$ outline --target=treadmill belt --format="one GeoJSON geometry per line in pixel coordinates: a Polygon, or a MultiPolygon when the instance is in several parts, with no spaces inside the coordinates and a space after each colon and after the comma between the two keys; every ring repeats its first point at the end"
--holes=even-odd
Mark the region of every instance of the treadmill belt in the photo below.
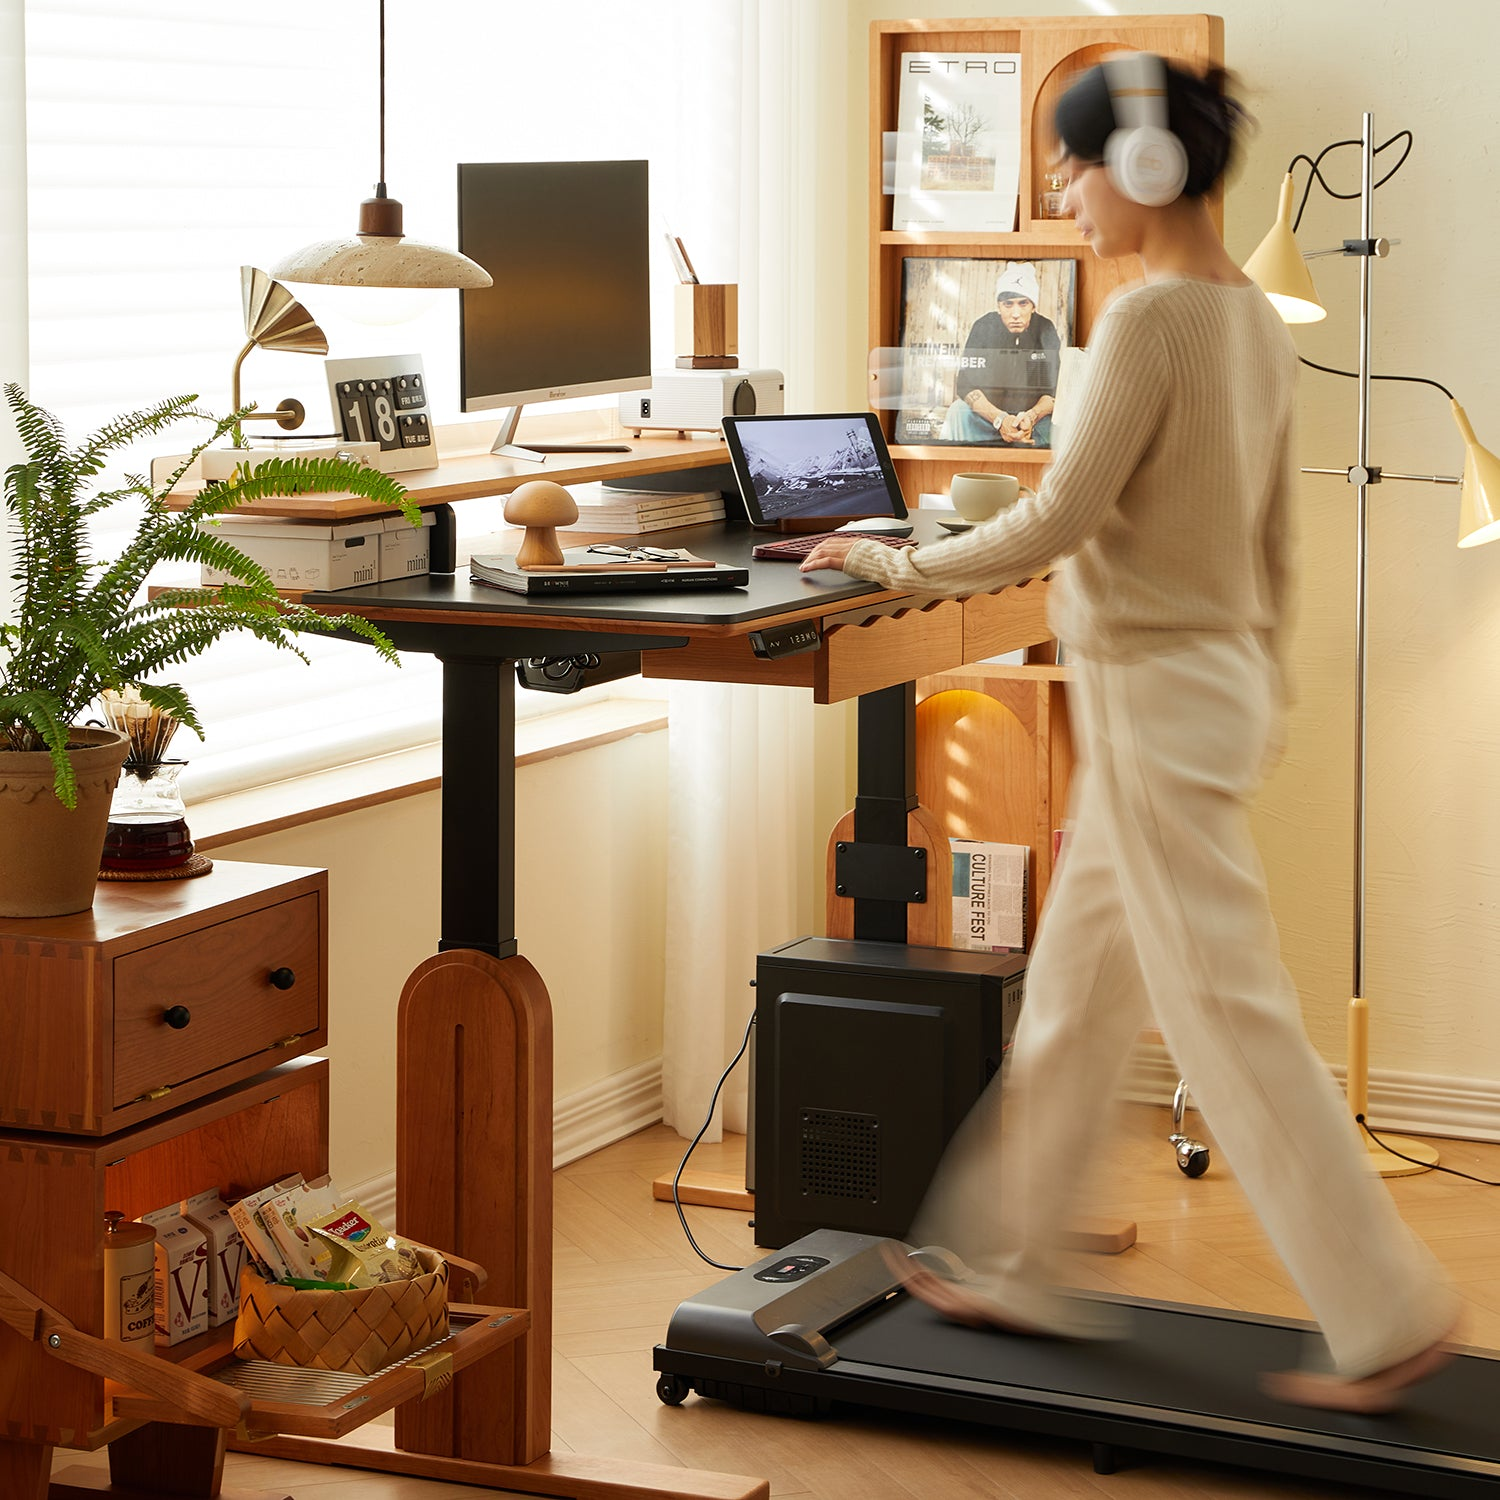
{"type": "Polygon", "coordinates": [[[1091,1444],[1096,1470],[1110,1473],[1124,1454],[1159,1454],[1376,1488],[1439,1500],[1500,1497],[1500,1355],[1469,1351],[1409,1392],[1400,1411],[1375,1417],[1326,1412],[1273,1401],[1258,1389],[1263,1372],[1317,1365],[1324,1345],[1311,1325],[1202,1307],[1124,1298],[1109,1299],[1131,1319],[1128,1338],[1082,1344],[956,1326],[898,1289],[878,1238],[821,1229],[680,1304],[654,1357],[660,1399],[674,1405],[693,1392],[760,1411],[809,1415],[843,1406],[889,1411],[1057,1436],[1091,1444]]]}
{"type": "Polygon", "coordinates": [[[1169,1411],[1182,1425],[1226,1428],[1276,1428],[1317,1445],[1330,1436],[1426,1454],[1446,1454],[1500,1465],[1500,1360],[1467,1354],[1412,1390],[1400,1412],[1374,1417],[1309,1410],[1273,1400],[1258,1390],[1259,1373],[1313,1362],[1322,1346],[1316,1335],[1297,1326],[1268,1323],[1210,1309],[1131,1305],[1131,1337],[1121,1341],[1083,1344],[1015,1336],[953,1325],[910,1297],[899,1297],[829,1331],[829,1339],[840,1355],[836,1370],[858,1365],[871,1379],[930,1380],[976,1393],[1022,1390],[1029,1399],[1146,1408],[1169,1411]]]}

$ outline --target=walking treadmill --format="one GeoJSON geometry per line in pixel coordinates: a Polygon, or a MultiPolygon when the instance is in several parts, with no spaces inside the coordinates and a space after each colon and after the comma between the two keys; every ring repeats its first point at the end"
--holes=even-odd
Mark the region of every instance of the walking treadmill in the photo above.
{"type": "Polygon", "coordinates": [[[1112,1298],[1129,1312],[1132,1333],[1121,1342],[1085,1344],[1015,1336],[951,1324],[900,1290],[881,1255],[881,1245],[908,1246],[855,1233],[819,1229],[680,1304],[654,1357],[661,1401],[677,1406],[692,1392],[770,1414],[816,1415],[842,1405],[913,1413],[1077,1439],[1092,1445],[1095,1471],[1110,1474],[1127,1454],[1150,1452],[1433,1497],[1500,1495],[1500,1357],[1468,1352],[1412,1391],[1400,1412],[1372,1418],[1309,1410],[1276,1402],[1259,1391],[1258,1375],[1313,1359],[1322,1342],[1311,1324],[1162,1302],[1112,1298]]]}

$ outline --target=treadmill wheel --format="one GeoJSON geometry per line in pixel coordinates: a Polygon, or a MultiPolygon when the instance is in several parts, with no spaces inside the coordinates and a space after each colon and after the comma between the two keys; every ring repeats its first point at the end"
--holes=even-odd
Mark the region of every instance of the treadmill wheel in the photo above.
{"type": "Polygon", "coordinates": [[[692,1386],[679,1376],[672,1373],[661,1373],[656,1386],[656,1392],[660,1400],[668,1406],[679,1406],[691,1392],[692,1386]]]}

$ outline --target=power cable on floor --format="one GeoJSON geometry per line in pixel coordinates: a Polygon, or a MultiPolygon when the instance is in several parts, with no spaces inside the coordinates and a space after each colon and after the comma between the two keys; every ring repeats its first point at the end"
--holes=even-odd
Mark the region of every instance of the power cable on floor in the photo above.
{"type": "Polygon", "coordinates": [[[1363,1114],[1358,1114],[1354,1118],[1368,1136],[1386,1152],[1403,1160],[1430,1170],[1447,1173],[1475,1182],[1481,1185],[1500,1187],[1500,1182],[1489,1180],[1452,1168],[1425,1162],[1397,1150],[1382,1140],[1380,1134],[1371,1127],[1363,1114]]]}
{"type": "Polygon", "coordinates": [[[699,1144],[711,1123],[722,1087],[746,1051],[755,1022],[755,1016],[752,1011],[739,1048],[721,1075],[714,1089],[704,1122],[689,1145],[674,1175],[672,1187],[673,1201],[686,1238],[693,1249],[704,1261],[718,1269],[735,1272],[745,1268],[719,1262],[706,1253],[697,1243],[687,1222],[679,1192],[681,1178],[693,1151],[699,1144]]]}

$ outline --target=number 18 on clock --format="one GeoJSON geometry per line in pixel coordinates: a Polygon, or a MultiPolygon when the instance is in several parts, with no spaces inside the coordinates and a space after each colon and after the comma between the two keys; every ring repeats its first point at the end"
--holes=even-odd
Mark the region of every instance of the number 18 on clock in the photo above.
{"type": "Polygon", "coordinates": [[[334,414],[345,441],[379,443],[378,467],[388,472],[433,466],[438,462],[427,404],[425,380],[419,356],[411,355],[327,361],[328,376],[334,414]]]}

